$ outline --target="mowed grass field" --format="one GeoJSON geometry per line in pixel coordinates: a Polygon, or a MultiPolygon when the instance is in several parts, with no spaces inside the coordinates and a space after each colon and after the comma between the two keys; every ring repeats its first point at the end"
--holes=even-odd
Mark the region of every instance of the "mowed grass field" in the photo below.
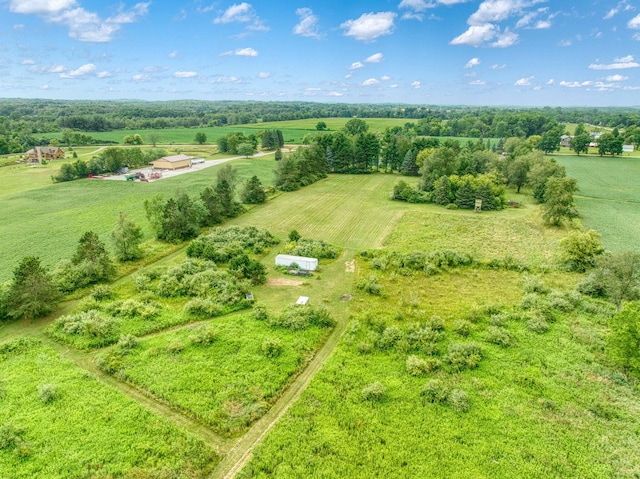
{"type": "Polygon", "coordinates": [[[586,226],[599,232],[602,236],[602,241],[605,247],[612,251],[640,250],[640,244],[637,240],[640,235],[640,190],[637,185],[640,177],[640,158],[582,156],[556,156],[557,161],[566,168],[568,176],[577,179],[579,190],[575,197],[578,210],[586,226]]]}

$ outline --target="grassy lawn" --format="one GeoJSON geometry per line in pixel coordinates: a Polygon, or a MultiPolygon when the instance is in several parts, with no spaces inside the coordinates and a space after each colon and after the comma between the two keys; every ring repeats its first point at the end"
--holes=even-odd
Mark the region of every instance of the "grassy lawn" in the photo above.
{"type": "Polygon", "coordinates": [[[129,351],[122,361],[122,369],[116,373],[119,378],[129,381],[149,391],[154,395],[210,426],[217,432],[226,436],[236,436],[246,430],[248,426],[265,413],[294,374],[307,363],[327,329],[316,327],[297,331],[269,326],[267,322],[255,320],[252,313],[237,315],[232,315],[143,339],[139,346],[129,351]],[[215,338],[211,344],[197,344],[193,339],[203,327],[214,332],[215,338]],[[266,341],[278,341],[282,351],[274,357],[267,357],[261,348],[266,341]]]}
{"type": "Polygon", "coordinates": [[[579,191],[576,197],[576,204],[586,226],[599,232],[602,236],[602,241],[606,248],[613,251],[640,250],[640,246],[635,240],[640,234],[640,192],[637,187],[637,179],[640,175],[640,158],[585,156],[558,156],[557,161],[566,168],[568,177],[577,178],[579,191]]]}
{"type": "Polygon", "coordinates": [[[13,436],[11,429],[18,432],[18,441],[11,441],[0,449],[0,477],[15,479],[61,479],[74,477],[167,477],[204,478],[218,461],[216,454],[199,440],[146,409],[77,367],[54,351],[34,340],[25,338],[0,345],[0,382],[2,389],[0,404],[0,426],[3,441],[13,436]],[[49,403],[42,400],[37,389],[49,384],[57,391],[49,403]]]}

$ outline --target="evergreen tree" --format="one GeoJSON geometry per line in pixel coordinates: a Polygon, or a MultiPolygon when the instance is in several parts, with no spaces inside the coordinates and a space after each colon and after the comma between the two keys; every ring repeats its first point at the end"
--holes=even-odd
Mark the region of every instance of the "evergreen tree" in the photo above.
{"type": "Polygon", "coordinates": [[[481,181],[477,187],[475,193],[476,199],[482,200],[482,210],[490,211],[498,209],[499,205],[493,192],[492,187],[489,181],[481,181]]]}
{"type": "Polygon", "coordinates": [[[216,194],[212,187],[207,187],[200,193],[200,198],[206,209],[206,213],[202,221],[203,226],[211,226],[222,223],[224,219],[222,212],[220,203],[216,194]]]}
{"type": "Polygon", "coordinates": [[[275,161],[279,161],[281,160],[283,155],[281,150],[282,149],[278,148],[275,153],[275,161]]]}
{"type": "Polygon", "coordinates": [[[259,178],[255,175],[247,181],[241,194],[241,198],[243,203],[248,204],[258,204],[266,202],[267,196],[261,183],[259,178]]]}
{"type": "Polygon", "coordinates": [[[444,175],[434,182],[433,201],[434,203],[446,206],[452,202],[452,195],[451,184],[448,177],[444,175]]]}
{"type": "Polygon", "coordinates": [[[465,180],[461,186],[457,189],[455,203],[459,208],[466,209],[475,209],[475,204],[476,194],[474,188],[469,180],[465,180]]]}
{"type": "Polygon", "coordinates": [[[400,170],[403,175],[410,176],[419,176],[419,169],[416,163],[416,153],[414,149],[409,149],[406,153],[400,170]]]}
{"type": "Polygon", "coordinates": [[[47,270],[42,266],[39,257],[27,256],[22,260],[14,271],[12,280],[6,294],[6,304],[7,314],[14,319],[32,319],[46,315],[54,309],[60,297],[60,294],[47,270]]]}
{"type": "Polygon", "coordinates": [[[115,270],[113,263],[108,253],[104,244],[96,233],[92,231],[89,231],[84,233],[80,239],[75,253],[70,262],[75,265],[86,264],[85,274],[88,275],[86,284],[89,284],[102,281],[110,278],[115,270]]]}
{"type": "Polygon", "coordinates": [[[121,261],[128,261],[138,259],[143,255],[140,246],[143,236],[141,228],[127,218],[125,214],[121,212],[116,226],[111,235],[116,251],[117,258],[121,261]]]}

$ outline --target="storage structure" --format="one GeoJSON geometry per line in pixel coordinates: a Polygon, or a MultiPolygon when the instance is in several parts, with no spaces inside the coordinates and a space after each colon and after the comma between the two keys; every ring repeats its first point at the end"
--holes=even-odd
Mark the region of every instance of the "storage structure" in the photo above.
{"type": "Polygon", "coordinates": [[[315,271],[318,266],[318,258],[313,258],[290,255],[280,254],[275,257],[275,266],[284,266],[289,267],[292,265],[296,265],[300,269],[311,271],[315,271]]]}
{"type": "Polygon", "coordinates": [[[162,157],[149,163],[154,169],[158,169],[173,170],[192,166],[192,161],[193,157],[182,154],[177,155],[162,157]]]}

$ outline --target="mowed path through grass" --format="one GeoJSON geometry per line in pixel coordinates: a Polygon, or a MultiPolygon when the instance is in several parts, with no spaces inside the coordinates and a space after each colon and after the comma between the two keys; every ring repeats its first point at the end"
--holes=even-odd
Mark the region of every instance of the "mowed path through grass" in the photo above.
{"type": "Polygon", "coordinates": [[[594,229],[602,235],[602,242],[606,248],[613,251],[640,250],[640,244],[633,240],[640,235],[640,191],[637,185],[640,174],[640,158],[624,157],[614,157],[557,156],[558,162],[566,168],[568,176],[577,179],[579,191],[576,197],[576,205],[587,227],[594,229]]]}
{"type": "Polygon", "coordinates": [[[307,187],[297,192],[284,194],[230,222],[232,224],[251,225],[269,230],[283,239],[294,228],[305,238],[320,239],[340,246],[346,249],[361,249],[381,247],[385,238],[407,209],[414,209],[416,205],[409,205],[389,200],[389,194],[398,178],[394,175],[333,175],[329,178],[307,187]]]}

